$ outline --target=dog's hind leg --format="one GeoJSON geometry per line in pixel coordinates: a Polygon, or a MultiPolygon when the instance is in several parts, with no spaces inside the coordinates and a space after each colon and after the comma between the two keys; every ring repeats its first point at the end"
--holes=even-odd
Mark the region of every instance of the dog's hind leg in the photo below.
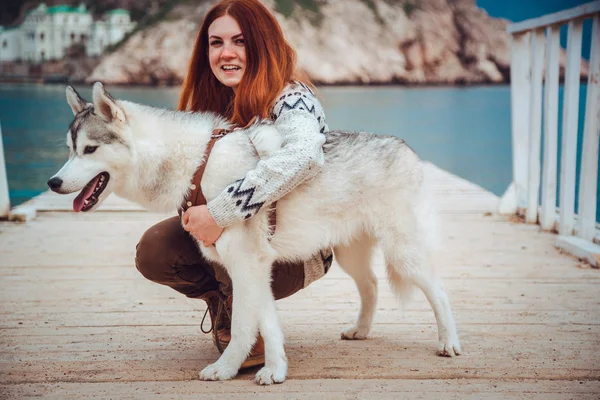
{"type": "Polygon", "coordinates": [[[404,216],[402,227],[402,231],[393,228],[381,235],[381,242],[384,253],[389,281],[393,291],[400,297],[405,297],[414,285],[423,291],[433,310],[437,321],[439,342],[438,349],[439,355],[452,357],[461,353],[461,349],[449,300],[441,282],[433,276],[430,266],[430,252],[427,245],[420,238],[425,237],[416,229],[412,230],[406,229],[412,226],[410,222],[410,217],[404,216]]]}
{"type": "Polygon", "coordinates": [[[438,355],[452,357],[456,355],[460,355],[462,351],[457,333],[454,319],[450,303],[442,283],[440,280],[424,276],[417,276],[414,280],[415,284],[422,290],[430,303],[434,312],[437,321],[439,342],[438,347],[438,355]]]}
{"type": "Polygon", "coordinates": [[[341,333],[342,339],[365,339],[370,331],[376,308],[377,298],[377,279],[371,267],[371,258],[376,242],[365,233],[347,244],[336,246],[334,252],[336,260],[342,269],[351,276],[354,280],[361,298],[361,306],[358,318],[356,324],[345,329],[341,333]]]}

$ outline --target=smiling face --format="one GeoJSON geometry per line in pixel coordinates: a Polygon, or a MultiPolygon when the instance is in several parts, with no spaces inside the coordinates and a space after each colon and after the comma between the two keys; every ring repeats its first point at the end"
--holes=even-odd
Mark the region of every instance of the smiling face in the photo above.
{"type": "Polygon", "coordinates": [[[227,14],[214,20],[208,29],[208,53],[211,70],[217,79],[224,85],[236,90],[243,76],[246,65],[246,54],[244,40],[241,29],[237,21],[232,17],[227,14]]]}

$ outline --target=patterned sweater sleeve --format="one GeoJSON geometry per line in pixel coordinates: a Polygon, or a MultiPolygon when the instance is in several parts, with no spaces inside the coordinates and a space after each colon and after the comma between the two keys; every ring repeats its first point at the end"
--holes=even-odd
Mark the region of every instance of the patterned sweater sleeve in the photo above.
{"type": "Polygon", "coordinates": [[[324,157],[322,147],[325,142],[324,132],[328,130],[321,105],[307,86],[295,84],[287,87],[276,102],[272,110],[275,125],[282,137],[282,147],[270,157],[259,161],[256,167],[247,173],[245,177],[228,186],[222,193],[208,203],[208,210],[219,226],[225,227],[252,217],[265,205],[273,203],[319,172],[324,162],[324,157]]]}

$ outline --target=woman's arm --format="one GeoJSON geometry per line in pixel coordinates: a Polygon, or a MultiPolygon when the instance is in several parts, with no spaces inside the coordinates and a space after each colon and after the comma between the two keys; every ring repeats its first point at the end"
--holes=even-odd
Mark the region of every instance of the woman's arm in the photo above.
{"type": "Polygon", "coordinates": [[[228,186],[221,194],[208,203],[207,207],[210,214],[219,226],[225,227],[252,217],[266,204],[273,203],[307,180],[315,176],[320,170],[324,162],[322,146],[325,142],[325,135],[321,132],[322,128],[319,119],[315,113],[315,107],[320,107],[316,98],[304,95],[301,103],[296,104],[296,107],[290,107],[292,97],[286,99],[287,107],[282,107],[279,115],[275,121],[275,126],[282,136],[282,148],[267,159],[259,161],[256,167],[247,173],[245,177],[228,186]]]}

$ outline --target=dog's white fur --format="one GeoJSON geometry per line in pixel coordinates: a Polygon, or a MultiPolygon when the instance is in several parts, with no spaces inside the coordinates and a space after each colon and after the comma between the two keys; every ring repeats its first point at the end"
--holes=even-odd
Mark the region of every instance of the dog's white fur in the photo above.
{"type": "MultiPolygon", "coordinates": [[[[378,245],[383,250],[388,278],[393,290],[401,297],[414,285],[422,290],[431,304],[438,323],[439,354],[449,356],[459,355],[461,350],[449,301],[440,281],[434,278],[430,267],[431,239],[429,196],[423,188],[423,166],[412,150],[397,139],[364,135],[355,137],[366,144],[355,145],[338,136],[339,143],[326,149],[324,169],[313,179],[301,185],[278,201],[276,233],[271,241],[267,241],[268,219],[265,207],[249,220],[226,228],[213,249],[198,245],[205,256],[224,265],[232,279],[234,291],[231,342],[218,360],[200,371],[202,380],[220,380],[233,378],[251,349],[259,331],[264,337],[266,364],[256,375],[257,383],[266,384],[285,381],[287,369],[284,340],[270,286],[271,266],[276,259],[303,260],[332,245],[337,262],[355,281],[362,300],[357,323],[341,332],[344,339],[365,339],[370,331],[377,300],[377,281],[370,264],[371,254],[378,245]]],[[[79,122],[76,144],[70,131],[67,141],[72,150],[70,159],[56,175],[64,183],[56,192],[67,193],[81,190],[88,181],[102,171],[110,173],[110,180],[94,209],[112,192],[154,210],[171,211],[180,205],[196,169],[203,161],[204,150],[213,129],[229,127],[226,121],[209,113],[186,113],[161,110],[111,98],[97,82],[93,90],[94,114],[79,122]],[[86,145],[100,146],[93,154],[82,154],[86,145]]],[[[201,184],[208,202],[258,163],[249,138],[265,157],[280,147],[279,134],[273,125],[258,124],[247,130],[237,130],[216,142],[201,184]]],[[[66,97],[77,118],[88,105],[69,86],[66,97]]]]}

